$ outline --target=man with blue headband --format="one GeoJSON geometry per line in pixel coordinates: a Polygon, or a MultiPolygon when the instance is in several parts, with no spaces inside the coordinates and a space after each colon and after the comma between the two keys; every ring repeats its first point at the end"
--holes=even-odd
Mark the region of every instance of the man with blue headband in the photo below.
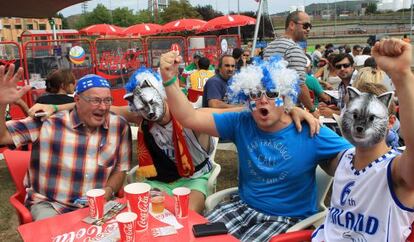
{"type": "Polygon", "coordinates": [[[286,111],[294,106],[298,92],[298,76],[296,71],[286,68],[287,62],[274,58],[262,63],[257,62],[244,68],[232,78],[229,93],[230,100],[246,103],[250,110],[245,112],[209,113],[194,110],[191,105],[181,92],[176,82],[179,63],[182,59],[177,52],[171,51],[161,56],[161,64],[160,68],[170,110],[177,120],[185,127],[233,141],[237,147],[239,162],[239,187],[238,194],[229,201],[218,205],[206,218],[211,222],[221,221],[225,223],[230,233],[242,241],[267,241],[274,235],[282,233],[299,221],[317,212],[315,173],[317,165],[324,165],[328,161],[335,159],[339,152],[351,146],[348,142],[326,127],[321,128],[319,134],[313,138],[309,136],[310,128],[307,124],[303,124],[303,132],[298,132],[295,128],[292,118],[286,111]]]}
{"type": "MultiPolygon", "coordinates": [[[[33,147],[29,169],[25,181],[27,193],[26,204],[30,209],[34,220],[38,220],[87,206],[86,193],[89,189],[100,188],[105,190],[106,199],[110,199],[122,186],[125,176],[125,172],[130,169],[131,151],[131,139],[129,125],[125,120],[109,112],[112,101],[109,83],[102,77],[95,75],[87,75],[78,80],[74,96],[75,108],[71,111],[61,111],[51,116],[43,121],[37,118],[28,118],[4,123],[2,118],[0,122],[0,144],[13,144],[18,147],[32,142],[33,147]]],[[[10,69],[5,78],[15,80],[19,78],[19,72],[12,78],[10,69]]],[[[4,116],[5,106],[0,104],[0,116],[4,116]]],[[[4,69],[0,69],[0,79],[4,79],[4,69]]]]}

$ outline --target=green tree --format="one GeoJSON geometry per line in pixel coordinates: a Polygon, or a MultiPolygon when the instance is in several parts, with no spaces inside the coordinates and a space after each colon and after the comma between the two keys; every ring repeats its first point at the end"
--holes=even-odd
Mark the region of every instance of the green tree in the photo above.
{"type": "Polygon", "coordinates": [[[203,20],[208,21],[214,18],[221,16],[223,16],[223,14],[224,13],[215,11],[211,5],[201,6],[199,5],[195,7],[195,10],[201,15],[203,20]]]}
{"type": "Polygon", "coordinates": [[[135,15],[134,14],[132,9],[128,9],[127,7],[122,7],[124,8],[117,8],[112,11],[113,23],[115,25],[123,27],[127,27],[132,25],[136,23],[137,21],[137,16],[135,15]]]}
{"type": "Polygon", "coordinates": [[[377,11],[377,4],[375,2],[372,2],[368,3],[366,10],[366,14],[375,14],[377,11]]]}
{"type": "Polygon", "coordinates": [[[67,18],[64,17],[62,13],[58,13],[56,17],[61,19],[62,23],[62,29],[67,29],[69,28],[69,24],[68,23],[67,18]]]}
{"type": "Polygon", "coordinates": [[[200,14],[196,11],[194,7],[190,4],[188,0],[174,0],[170,2],[168,7],[163,11],[159,13],[160,18],[159,23],[166,23],[175,20],[185,18],[201,18],[200,14]]]}
{"type": "Polygon", "coordinates": [[[102,4],[98,4],[96,8],[90,13],[87,13],[85,17],[85,24],[87,24],[87,26],[94,24],[101,24],[105,23],[110,24],[112,23],[112,16],[110,10],[109,10],[102,4]]]}
{"type": "Polygon", "coordinates": [[[153,21],[152,16],[150,11],[146,10],[142,10],[138,12],[136,16],[136,23],[152,23],[153,21]]]}

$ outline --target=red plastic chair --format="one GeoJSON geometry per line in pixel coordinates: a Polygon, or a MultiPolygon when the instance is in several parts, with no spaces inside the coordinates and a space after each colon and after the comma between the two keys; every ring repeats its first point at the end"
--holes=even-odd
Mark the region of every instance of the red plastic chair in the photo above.
{"type": "Polygon", "coordinates": [[[19,219],[20,224],[28,223],[33,221],[32,216],[30,212],[26,206],[25,208],[24,202],[26,194],[25,188],[23,184],[23,180],[27,171],[29,166],[30,160],[31,151],[10,150],[6,150],[2,153],[6,162],[8,169],[16,187],[16,192],[11,196],[9,200],[12,206],[16,209],[19,219]]]}
{"type": "Polygon", "coordinates": [[[200,91],[189,88],[188,91],[188,100],[191,102],[195,102],[197,101],[199,96],[203,96],[203,91],[200,91]]]}
{"type": "MultiPolygon", "coordinates": [[[[409,242],[414,242],[414,232],[411,232],[411,233],[408,237],[406,241],[409,242]]],[[[412,227],[413,230],[414,227],[414,222],[411,227],[412,227]]]]}
{"type": "Polygon", "coordinates": [[[302,231],[298,231],[286,233],[278,235],[275,236],[271,238],[270,242],[306,242],[311,241],[311,237],[313,230],[300,230],[302,231]]]}

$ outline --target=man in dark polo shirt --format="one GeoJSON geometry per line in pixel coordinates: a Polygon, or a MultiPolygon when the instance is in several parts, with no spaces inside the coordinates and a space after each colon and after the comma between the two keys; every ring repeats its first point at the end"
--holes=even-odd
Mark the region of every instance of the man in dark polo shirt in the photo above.
{"type": "Polygon", "coordinates": [[[216,75],[208,79],[204,87],[203,100],[202,105],[203,107],[220,108],[225,108],[234,107],[234,105],[228,104],[226,101],[227,85],[227,81],[234,75],[235,69],[235,59],[230,55],[223,55],[219,61],[218,72],[217,70],[216,75]]]}

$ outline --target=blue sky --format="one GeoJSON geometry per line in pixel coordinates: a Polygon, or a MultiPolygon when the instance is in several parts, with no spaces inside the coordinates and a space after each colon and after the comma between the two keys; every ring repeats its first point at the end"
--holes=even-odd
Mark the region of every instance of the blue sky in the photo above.
{"type": "MultiPolygon", "coordinates": [[[[200,5],[212,5],[214,9],[220,9],[218,10],[226,14],[229,10],[232,11],[237,12],[238,7],[237,6],[238,1],[240,2],[240,11],[257,11],[258,4],[255,0],[189,0],[193,6],[200,5]]],[[[127,7],[134,10],[147,8],[148,0],[93,0],[88,3],[88,11],[92,11],[98,3],[104,4],[108,8],[113,9],[119,7],[127,7]]],[[[289,10],[291,6],[308,5],[312,3],[332,3],[336,1],[318,0],[295,0],[291,1],[277,0],[268,0],[269,13],[271,14],[289,10]]],[[[63,10],[60,12],[65,16],[81,13],[81,4],[77,4],[63,10]]]]}

